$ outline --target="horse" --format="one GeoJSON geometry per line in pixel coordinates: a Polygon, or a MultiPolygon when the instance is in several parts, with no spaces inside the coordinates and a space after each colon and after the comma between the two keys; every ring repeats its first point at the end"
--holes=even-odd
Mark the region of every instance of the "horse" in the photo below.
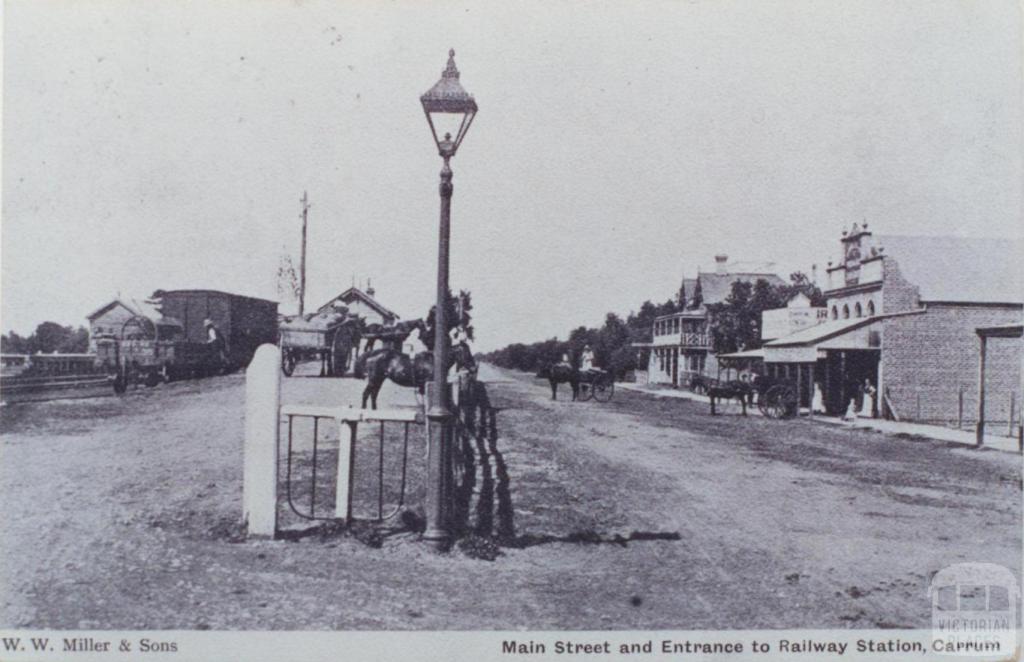
{"type": "Polygon", "coordinates": [[[368,353],[372,352],[376,341],[380,339],[394,347],[400,348],[405,341],[414,330],[419,330],[422,338],[427,326],[422,319],[399,321],[390,326],[374,323],[365,326],[362,331],[362,336],[368,339],[364,351],[368,353]]]}
{"type": "Polygon", "coordinates": [[[746,417],[748,400],[752,398],[754,389],[750,383],[745,381],[734,380],[718,384],[708,384],[706,387],[706,394],[710,398],[711,412],[712,416],[716,415],[716,401],[722,399],[738,399],[742,407],[742,415],[746,417]]]}
{"type": "MultiPolygon", "coordinates": [[[[425,351],[419,353],[412,357],[400,351],[390,348],[383,348],[360,356],[356,363],[354,373],[357,378],[366,378],[367,383],[362,396],[362,408],[366,408],[368,399],[372,404],[372,409],[377,409],[377,396],[385,380],[389,379],[399,386],[416,388],[422,396],[426,383],[433,379],[433,353],[425,351]]],[[[454,364],[460,370],[471,370],[476,366],[471,352],[464,342],[453,347],[448,357],[448,367],[454,364]]]]}
{"type": "Polygon", "coordinates": [[[577,401],[579,394],[580,373],[576,368],[564,363],[556,363],[542,366],[536,376],[540,378],[547,378],[551,386],[552,394],[552,400],[557,400],[557,388],[560,383],[567,383],[570,385],[572,394],[572,401],[577,401]]]}

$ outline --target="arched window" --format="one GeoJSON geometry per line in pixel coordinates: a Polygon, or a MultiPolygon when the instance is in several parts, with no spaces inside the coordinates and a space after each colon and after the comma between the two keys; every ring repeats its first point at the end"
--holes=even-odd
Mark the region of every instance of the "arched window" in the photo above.
{"type": "Polygon", "coordinates": [[[834,320],[838,319],[838,310],[837,306],[833,305],[832,309],[831,314],[832,319],[834,320]]]}
{"type": "Polygon", "coordinates": [[[868,304],[867,305],[867,315],[870,317],[875,315],[875,308],[873,303],[874,302],[869,300],[868,304]]]}
{"type": "Polygon", "coordinates": [[[850,316],[850,310],[848,305],[844,305],[843,310],[843,319],[848,319],[850,316]]]}
{"type": "Polygon", "coordinates": [[[858,301],[855,305],[855,317],[859,318],[863,316],[863,310],[861,305],[858,301]]]}

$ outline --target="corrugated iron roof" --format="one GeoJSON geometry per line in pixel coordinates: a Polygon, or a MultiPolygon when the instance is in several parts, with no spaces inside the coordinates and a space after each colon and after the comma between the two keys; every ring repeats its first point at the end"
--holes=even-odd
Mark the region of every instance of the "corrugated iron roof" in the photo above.
{"type": "Polygon", "coordinates": [[[896,261],[902,275],[911,283],[919,287],[921,301],[941,301],[971,303],[1024,303],[1024,281],[1022,267],[1024,252],[1024,241],[1000,238],[975,238],[944,236],[876,235],[875,244],[884,248],[884,255],[896,261]]]}
{"type": "Polygon", "coordinates": [[[391,317],[395,319],[401,319],[398,314],[382,305],[374,298],[356,287],[351,287],[331,299],[317,310],[323,310],[339,299],[347,303],[354,299],[360,299],[370,307],[375,310],[384,317],[391,317]]]}
{"type": "Polygon", "coordinates": [[[114,299],[86,316],[90,321],[98,317],[117,305],[121,305],[133,314],[155,321],[159,320],[163,317],[161,313],[154,305],[147,301],[124,297],[120,297],[114,299]]]}
{"type": "MultiPolygon", "coordinates": [[[[732,284],[737,281],[744,281],[752,284],[761,278],[774,286],[787,284],[785,280],[772,273],[748,272],[731,272],[724,273],[698,273],[700,281],[702,298],[704,305],[721,303],[726,300],[731,292],[732,284]]],[[[688,297],[692,297],[693,293],[687,290],[688,297]]]]}

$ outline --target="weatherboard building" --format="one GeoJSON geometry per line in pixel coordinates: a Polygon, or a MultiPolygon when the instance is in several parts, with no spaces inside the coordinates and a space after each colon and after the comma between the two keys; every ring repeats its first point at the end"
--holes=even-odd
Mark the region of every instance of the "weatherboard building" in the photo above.
{"type": "Polygon", "coordinates": [[[696,277],[682,280],[687,300],[678,302],[685,310],[654,318],[651,343],[635,343],[635,347],[649,349],[647,372],[647,383],[670,385],[674,387],[688,386],[696,375],[718,375],[718,360],[713,350],[708,305],[724,302],[731,293],[733,282],[755,282],[763,279],[774,287],[786,283],[777,273],[773,263],[728,263],[728,255],[720,254],[715,257],[716,269],[712,272],[698,272],[696,277]]]}

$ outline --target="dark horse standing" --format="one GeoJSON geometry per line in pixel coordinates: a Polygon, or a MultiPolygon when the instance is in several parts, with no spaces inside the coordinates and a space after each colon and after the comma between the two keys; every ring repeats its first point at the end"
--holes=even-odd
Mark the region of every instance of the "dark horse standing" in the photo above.
{"type": "MultiPolygon", "coordinates": [[[[357,361],[354,372],[357,378],[367,378],[367,383],[362,396],[362,408],[366,408],[368,399],[372,404],[372,409],[377,409],[377,396],[385,380],[389,379],[397,385],[405,387],[415,387],[422,395],[426,383],[433,379],[433,352],[423,351],[412,357],[395,349],[383,348],[363,355],[357,361]]],[[[453,363],[460,370],[473,368],[476,364],[467,345],[461,343],[453,347],[449,355],[449,368],[453,363]]]]}
{"type": "Polygon", "coordinates": [[[710,399],[711,411],[711,415],[716,415],[716,401],[723,400],[735,399],[739,401],[742,407],[742,415],[747,416],[747,406],[748,402],[752,402],[754,388],[750,383],[745,381],[735,380],[718,384],[709,384],[706,388],[706,393],[710,399]]]}
{"type": "Polygon", "coordinates": [[[580,373],[577,369],[565,363],[556,363],[543,366],[537,374],[538,377],[547,378],[551,386],[553,400],[557,399],[557,388],[559,384],[566,383],[570,384],[572,395],[572,401],[577,401],[579,394],[580,373]]]}

